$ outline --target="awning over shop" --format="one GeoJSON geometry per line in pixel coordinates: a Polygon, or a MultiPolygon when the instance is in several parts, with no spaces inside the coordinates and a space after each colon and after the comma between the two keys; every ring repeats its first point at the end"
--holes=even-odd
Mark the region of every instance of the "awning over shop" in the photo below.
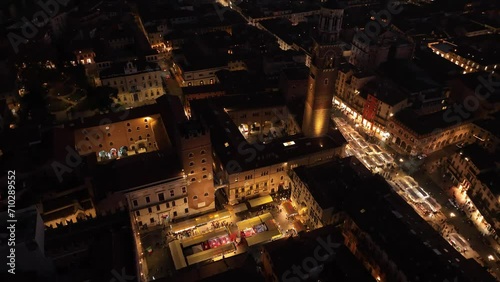
{"type": "Polygon", "coordinates": [[[253,208],[266,204],[273,202],[273,200],[271,196],[267,195],[268,196],[265,196],[250,200],[248,202],[251,208],[253,208]]]}
{"type": "Polygon", "coordinates": [[[203,225],[209,223],[213,221],[225,219],[230,217],[230,213],[227,211],[222,211],[213,213],[203,216],[188,220],[177,223],[172,226],[172,232],[175,233],[194,228],[194,227],[203,225]]]}
{"type": "Polygon", "coordinates": [[[270,219],[272,219],[272,215],[269,213],[265,213],[265,214],[258,216],[242,221],[236,223],[237,226],[240,231],[241,231],[247,228],[253,228],[255,225],[263,223],[270,219]]]}
{"type": "Polygon", "coordinates": [[[265,223],[268,229],[269,230],[256,234],[253,236],[246,238],[247,243],[249,247],[255,245],[266,242],[270,241],[281,236],[281,234],[276,225],[272,220],[269,220],[265,222],[265,223]]]}
{"type": "Polygon", "coordinates": [[[297,232],[297,233],[305,230],[305,227],[300,220],[295,220],[294,223],[294,228],[297,232]]]}
{"type": "Polygon", "coordinates": [[[210,232],[191,237],[181,240],[182,247],[185,248],[204,242],[212,238],[217,237],[228,234],[227,230],[223,227],[211,232],[210,232]]]}
{"type": "Polygon", "coordinates": [[[169,247],[176,270],[187,267],[187,265],[182,250],[179,240],[176,240],[169,243],[169,247]]]}
{"type": "Polygon", "coordinates": [[[221,255],[224,253],[235,250],[234,249],[234,244],[230,243],[230,244],[223,245],[213,249],[211,249],[194,254],[187,257],[188,264],[191,265],[211,259],[216,256],[221,255]]]}
{"type": "Polygon", "coordinates": [[[434,198],[430,197],[426,199],[426,201],[429,205],[430,206],[432,211],[434,212],[438,212],[441,208],[441,205],[438,203],[437,202],[434,198]]]}
{"type": "Polygon", "coordinates": [[[420,202],[422,201],[422,197],[420,193],[414,188],[411,188],[407,190],[407,193],[411,200],[415,202],[420,202]]]}
{"type": "Polygon", "coordinates": [[[247,211],[248,209],[246,203],[242,203],[237,205],[236,204],[233,208],[233,211],[235,214],[241,212],[247,211]]]}
{"type": "Polygon", "coordinates": [[[288,202],[283,203],[283,206],[287,215],[290,216],[296,215],[297,214],[297,210],[293,207],[292,203],[287,201],[288,202]]]}

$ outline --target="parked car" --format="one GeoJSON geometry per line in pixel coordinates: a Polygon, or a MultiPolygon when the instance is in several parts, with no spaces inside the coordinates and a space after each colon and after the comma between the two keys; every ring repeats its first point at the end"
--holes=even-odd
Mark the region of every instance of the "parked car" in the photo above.
{"type": "Polygon", "coordinates": [[[419,160],[420,159],[421,160],[427,158],[427,155],[425,154],[421,154],[417,156],[419,160]]]}

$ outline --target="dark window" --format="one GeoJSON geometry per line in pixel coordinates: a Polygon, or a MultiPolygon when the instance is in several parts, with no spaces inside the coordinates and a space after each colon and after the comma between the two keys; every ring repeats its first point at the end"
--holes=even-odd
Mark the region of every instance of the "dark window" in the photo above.
{"type": "Polygon", "coordinates": [[[152,209],[150,208],[148,208],[148,212],[151,213],[152,213],[152,209]]]}
{"type": "Polygon", "coordinates": [[[154,218],[150,218],[150,222],[153,223],[154,223],[154,218]]]}
{"type": "Polygon", "coordinates": [[[187,198],[184,198],[184,203],[187,203],[187,198]]]}
{"type": "Polygon", "coordinates": [[[136,216],[140,216],[140,211],[136,211],[136,216]]]}
{"type": "Polygon", "coordinates": [[[160,206],[158,204],[156,207],[157,212],[158,211],[160,211],[160,206]]]}
{"type": "Polygon", "coordinates": [[[161,193],[159,194],[158,195],[159,201],[164,201],[165,200],[164,195],[165,194],[161,193]]]}
{"type": "Polygon", "coordinates": [[[133,204],[134,206],[138,206],[138,204],[137,200],[133,200],[133,204]]]}
{"type": "Polygon", "coordinates": [[[172,201],[172,206],[176,206],[175,201],[172,201]]]}
{"type": "Polygon", "coordinates": [[[185,208],[185,213],[188,213],[188,208],[185,208]]]}
{"type": "Polygon", "coordinates": [[[173,216],[176,217],[177,216],[177,212],[175,211],[174,210],[173,216]]]}
{"type": "Polygon", "coordinates": [[[150,200],[149,196],[146,196],[145,198],[147,203],[151,202],[150,201],[150,200]]]}

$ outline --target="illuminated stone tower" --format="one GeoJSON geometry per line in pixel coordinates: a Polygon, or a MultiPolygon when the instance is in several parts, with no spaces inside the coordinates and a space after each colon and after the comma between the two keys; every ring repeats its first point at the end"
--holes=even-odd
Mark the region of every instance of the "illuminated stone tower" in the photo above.
{"type": "Polygon", "coordinates": [[[197,213],[215,209],[215,192],[212,173],[213,169],[212,148],[209,129],[201,122],[197,120],[188,120],[179,125],[180,141],[178,147],[180,152],[185,175],[187,182],[188,205],[191,213],[197,213]]]}
{"type": "Polygon", "coordinates": [[[311,56],[311,62],[307,96],[305,106],[302,128],[304,134],[308,137],[315,137],[325,135],[328,131],[332,102],[337,74],[337,67],[341,53],[340,49],[338,46],[338,39],[342,24],[343,10],[331,4],[326,4],[321,10],[318,31],[314,36],[314,44],[311,56]]]}

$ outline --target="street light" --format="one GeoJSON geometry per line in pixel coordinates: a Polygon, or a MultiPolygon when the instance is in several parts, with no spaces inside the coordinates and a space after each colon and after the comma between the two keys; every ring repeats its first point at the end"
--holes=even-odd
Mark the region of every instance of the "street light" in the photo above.
{"type": "Polygon", "coordinates": [[[452,218],[456,216],[453,212],[451,214],[450,212],[450,217],[452,217],[452,218]]]}

